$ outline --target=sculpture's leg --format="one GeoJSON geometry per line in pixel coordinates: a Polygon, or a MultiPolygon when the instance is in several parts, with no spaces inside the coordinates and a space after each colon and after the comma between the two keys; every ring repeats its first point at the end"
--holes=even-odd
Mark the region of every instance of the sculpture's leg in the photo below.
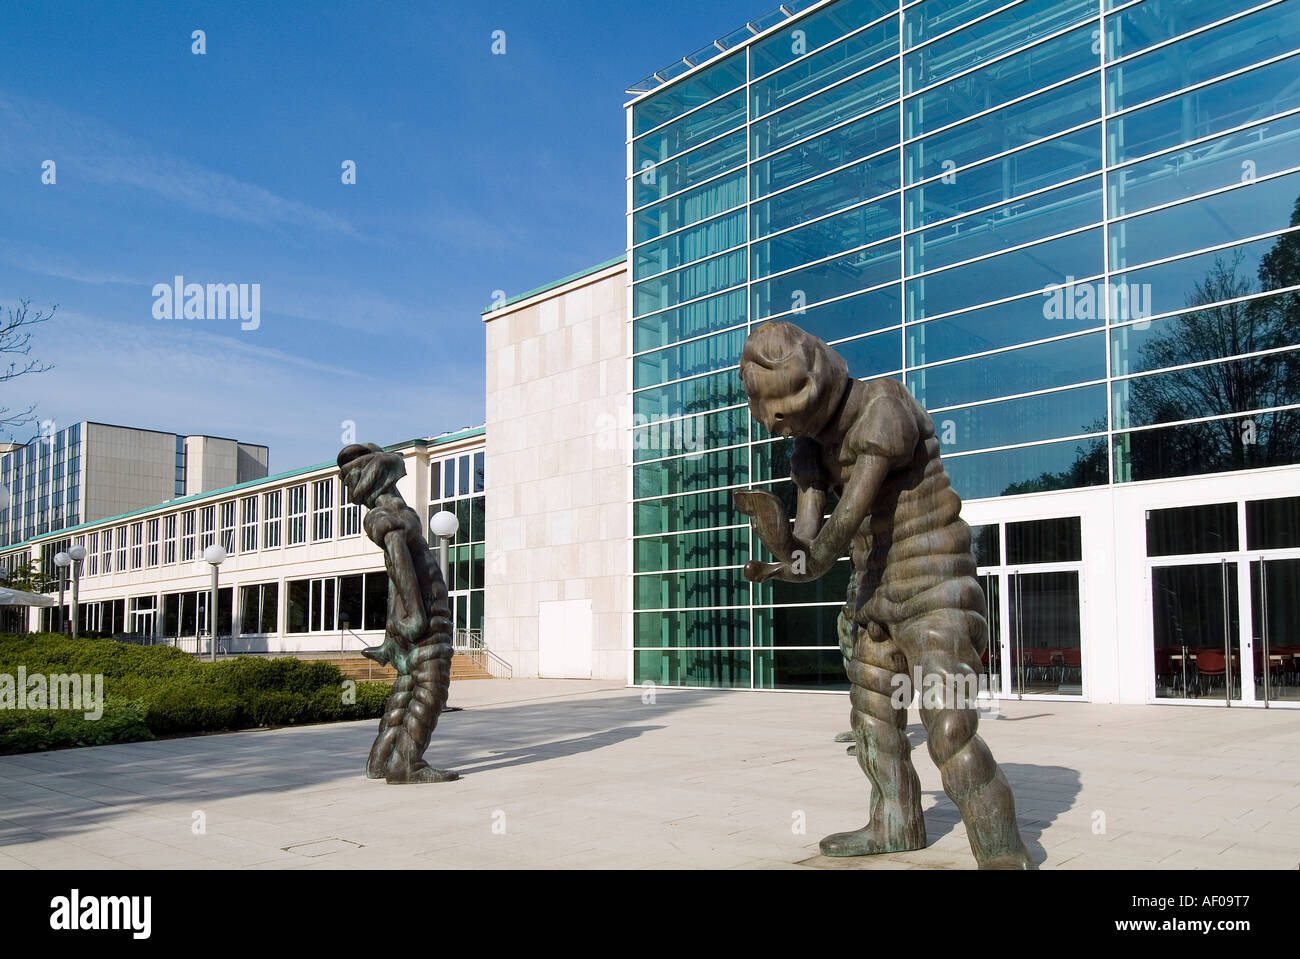
{"type": "Polygon", "coordinates": [[[860,856],[925,848],[927,840],[920,800],[920,782],[910,760],[910,746],[906,734],[908,702],[895,709],[893,676],[907,673],[907,661],[899,647],[878,623],[858,630],[852,658],[845,666],[850,680],[851,721],[856,740],[856,756],[871,785],[870,821],[863,829],[826,836],[819,845],[823,856],[860,856]]]}
{"type": "Polygon", "coordinates": [[[390,783],[414,783],[451,781],[459,778],[455,772],[430,767],[422,758],[447,697],[449,689],[452,648],[449,643],[426,643],[413,648],[410,657],[410,675],[399,675],[387,702],[379,733],[372,747],[367,767],[368,778],[385,778],[390,783]]]}
{"type": "Polygon", "coordinates": [[[940,770],[944,790],[957,806],[965,824],[972,851],[980,868],[1029,869],[1036,868],[1023,842],[1017,824],[1014,799],[1010,786],[983,740],[976,733],[979,718],[974,703],[978,688],[979,662],[975,649],[984,628],[983,618],[969,611],[949,609],[914,618],[898,632],[902,647],[914,653],[922,671],[921,717],[927,731],[929,753],[940,770]],[[946,705],[938,706],[940,695],[946,705]]]}
{"type": "MultiPolygon", "coordinates": [[[[847,674],[849,663],[852,658],[855,639],[858,627],[852,618],[856,587],[856,574],[850,577],[846,604],[840,611],[837,621],[837,633],[844,666],[847,674]]],[[[856,737],[852,729],[838,734],[834,738],[835,743],[852,743],[845,752],[853,756],[856,752],[856,737]]]]}

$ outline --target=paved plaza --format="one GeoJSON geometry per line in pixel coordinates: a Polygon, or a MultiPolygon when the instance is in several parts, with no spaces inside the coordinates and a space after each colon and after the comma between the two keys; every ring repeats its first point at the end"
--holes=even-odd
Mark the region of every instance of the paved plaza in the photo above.
{"type": "MultiPolygon", "coordinates": [[[[243,732],[0,758],[0,868],[224,868],[499,867],[965,869],[974,866],[963,825],[942,789],[917,722],[908,729],[925,795],[930,848],[871,859],[831,860],[818,856],[817,841],[823,834],[858,827],[866,821],[869,787],[856,762],[832,736],[848,727],[845,695],[660,689],[648,703],[643,691],[595,681],[483,680],[454,683],[451,703],[464,709],[444,715],[425,758],[463,773],[459,783],[399,787],[365,779],[362,772],[375,721],[243,732]]],[[[1010,702],[980,728],[1014,788],[1023,837],[1042,868],[1296,868],[1300,863],[1300,713],[1292,711],[1037,702],[1010,702]]]]}

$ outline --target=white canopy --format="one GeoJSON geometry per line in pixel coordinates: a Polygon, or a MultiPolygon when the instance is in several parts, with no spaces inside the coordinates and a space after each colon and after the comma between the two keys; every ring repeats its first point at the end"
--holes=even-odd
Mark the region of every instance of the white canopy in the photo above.
{"type": "Polygon", "coordinates": [[[0,606],[53,607],[57,605],[56,600],[50,597],[0,586],[0,606]]]}

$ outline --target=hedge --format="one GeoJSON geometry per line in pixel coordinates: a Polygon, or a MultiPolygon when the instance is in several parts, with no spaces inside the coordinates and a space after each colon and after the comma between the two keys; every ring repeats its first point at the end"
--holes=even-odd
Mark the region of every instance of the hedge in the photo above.
{"type": "Polygon", "coordinates": [[[146,740],[166,735],[373,718],[380,717],[389,689],[388,683],[356,682],[354,702],[345,702],[342,673],[329,662],[279,658],[243,657],[208,664],[172,647],[124,644],[110,639],[74,639],[56,634],[0,635],[0,674],[16,677],[20,665],[28,674],[99,674],[104,676],[103,716],[87,720],[82,712],[56,709],[35,710],[0,708],[0,754],[146,740]]]}

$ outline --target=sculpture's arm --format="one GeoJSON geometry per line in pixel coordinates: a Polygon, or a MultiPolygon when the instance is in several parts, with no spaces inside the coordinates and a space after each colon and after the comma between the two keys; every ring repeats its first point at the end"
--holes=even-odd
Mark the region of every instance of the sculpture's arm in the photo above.
{"type": "Polygon", "coordinates": [[[393,529],[386,532],[383,539],[387,571],[397,599],[396,607],[399,611],[395,622],[390,621],[387,627],[409,644],[415,644],[424,634],[428,627],[428,619],[420,590],[420,586],[406,538],[405,529],[393,529]]]}
{"type": "Polygon", "coordinates": [[[813,541],[822,528],[829,492],[830,478],[819,462],[820,449],[812,440],[800,437],[795,440],[791,460],[791,476],[798,490],[797,506],[793,537],[802,544],[813,541]]]}
{"type": "Polygon", "coordinates": [[[796,566],[789,575],[780,578],[798,582],[816,580],[829,572],[836,562],[849,551],[850,544],[869,516],[871,508],[892,465],[887,457],[878,453],[865,453],[857,459],[850,478],[833,512],[808,545],[801,572],[796,566]]]}
{"type": "Polygon", "coordinates": [[[773,552],[781,562],[764,564],[753,561],[746,565],[744,575],[753,582],[761,582],[774,577],[791,582],[813,581],[826,574],[849,549],[852,540],[868,517],[872,506],[889,472],[910,460],[919,439],[919,428],[915,416],[907,403],[895,397],[884,395],[873,398],[863,409],[843,441],[844,452],[855,455],[851,473],[833,512],[810,541],[799,538],[787,556],[773,552]]]}
{"type": "Polygon", "coordinates": [[[847,553],[853,537],[868,517],[871,506],[892,464],[884,455],[867,453],[859,458],[834,510],[809,544],[799,540],[785,561],[768,564],[751,561],[744,569],[744,574],[751,582],[762,582],[774,577],[789,582],[804,582],[816,580],[825,575],[839,558],[847,553]]]}

